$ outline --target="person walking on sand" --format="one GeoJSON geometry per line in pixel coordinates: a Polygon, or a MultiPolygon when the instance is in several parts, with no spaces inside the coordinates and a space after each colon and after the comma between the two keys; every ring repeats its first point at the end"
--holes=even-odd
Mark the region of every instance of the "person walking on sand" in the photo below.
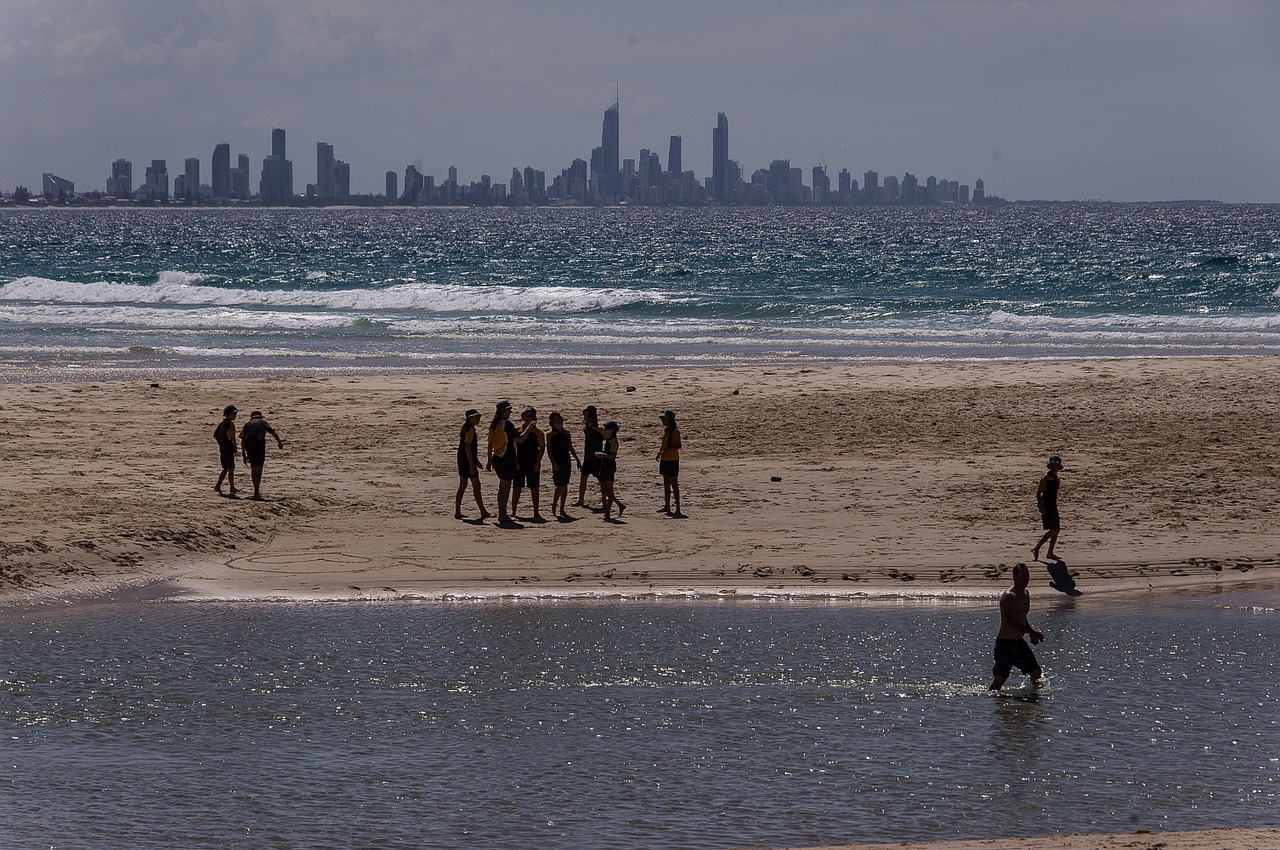
{"type": "Polygon", "coordinates": [[[659,471],[663,481],[664,497],[664,508],[659,511],[676,518],[684,518],[681,510],[679,480],[679,469],[681,438],[674,411],[668,409],[658,415],[664,426],[659,450],[656,457],[659,463],[659,471]],[[673,496],[675,508],[673,513],[672,508],[673,496]]]}
{"type": "Polygon", "coordinates": [[[485,470],[493,469],[499,480],[498,491],[498,516],[500,525],[512,525],[512,514],[509,510],[509,501],[512,481],[517,470],[517,461],[515,443],[519,433],[513,424],[509,421],[513,405],[508,401],[502,401],[497,404],[495,415],[489,427],[487,456],[485,470]]]}
{"type": "Polygon", "coordinates": [[[1057,560],[1055,548],[1060,528],[1060,520],[1057,501],[1060,484],[1058,473],[1063,467],[1060,457],[1056,455],[1048,457],[1047,466],[1048,470],[1040,479],[1037,490],[1037,506],[1042,518],[1042,526],[1045,531],[1039,541],[1033,548],[1033,560],[1040,560],[1040,549],[1047,543],[1046,559],[1051,562],[1057,560]]]}
{"type": "Polygon", "coordinates": [[[252,410],[249,419],[242,428],[240,436],[244,462],[250,466],[253,491],[251,499],[261,501],[261,481],[266,452],[266,438],[269,433],[276,441],[278,448],[283,449],[285,442],[269,424],[260,410],[252,410]]]}
{"type": "Polygon", "coordinates": [[[540,475],[542,459],[546,449],[545,435],[537,423],[537,410],[530,406],[521,413],[522,426],[519,435],[516,439],[516,449],[518,464],[518,469],[514,477],[511,501],[511,515],[515,518],[523,489],[527,487],[530,491],[533,508],[533,521],[543,522],[540,512],[540,475]]]}
{"type": "Polygon", "coordinates": [[[457,453],[457,462],[460,481],[455,500],[455,519],[466,519],[462,512],[462,501],[469,482],[479,511],[481,521],[493,516],[486,509],[483,502],[479,474],[477,425],[480,420],[480,412],[474,408],[466,411],[464,423],[461,428],[457,453]]]}
{"type": "Polygon", "coordinates": [[[998,691],[1005,683],[1013,666],[1031,677],[1033,687],[1038,687],[1041,679],[1042,669],[1031,648],[1023,639],[1023,635],[1030,635],[1031,645],[1040,644],[1044,639],[1044,635],[1029,624],[1030,593],[1027,589],[1029,581],[1029,571],[1026,564],[1018,563],[1012,569],[1013,585],[1002,593],[999,604],[1001,622],[996,638],[994,654],[993,679],[989,687],[989,691],[998,691]]]}
{"type": "Polygon", "coordinates": [[[589,508],[585,501],[585,497],[588,479],[592,477],[598,477],[600,462],[599,457],[603,446],[604,436],[598,421],[598,412],[596,406],[590,404],[582,411],[583,419],[584,447],[580,469],[579,492],[576,507],[589,508]]]}
{"type": "Polygon", "coordinates": [[[596,454],[600,461],[598,475],[603,499],[604,521],[611,521],[611,507],[617,505],[617,515],[620,520],[626,506],[615,494],[615,483],[617,468],[618,441],[617,434],[619,427],[617,421],[609,421],[603,425],[604,437],[602,450],[596,454]]]}
{"type": "Polygon", "coordinates": [[[570,458],[580,469],[582,464],[574,447],[570,433],[565,429],[563,417],[559,411],[553,411],[549,417],[550,428],[547,434],[547,454],[551,462],[554,488],[552,508],[552,514],[563,520],[573,519],[566,513],[568,487],[572,472],[570,458]],[[560,508],[557,514],[557,504],[560,508]]]}
{"type": "Polygon", "coordinates": [[[235,462],[237,451],[237,432],[235,424],[238,409],[233,405],[227,405],[223,412],[223,419],[215,428],[214,437],[219,447],[221,470],[214,488],[219,496],[224,495],[222,488],[225,479],[229,486],[228,498],[238,499],[239,492],[234,483],[235,462]]]}

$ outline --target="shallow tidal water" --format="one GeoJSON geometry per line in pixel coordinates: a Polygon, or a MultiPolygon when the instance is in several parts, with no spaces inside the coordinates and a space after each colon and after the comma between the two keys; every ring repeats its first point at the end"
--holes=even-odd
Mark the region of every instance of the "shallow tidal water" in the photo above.
{"type": "Polygon", "coordinates": [[[1038,650],[1049,684],[1037,701],[987,696],[995,618],[990,602],[568,601],[452,603],[110,603],[0,614],[0,714],[4,735],[4,777],[0,785],[0,846],[65,848],[729,848],[1280,824],[1279,588],[1235,593],[1115,600],[1036,597],[1032,620],[1049,638],[1038,650]]]}

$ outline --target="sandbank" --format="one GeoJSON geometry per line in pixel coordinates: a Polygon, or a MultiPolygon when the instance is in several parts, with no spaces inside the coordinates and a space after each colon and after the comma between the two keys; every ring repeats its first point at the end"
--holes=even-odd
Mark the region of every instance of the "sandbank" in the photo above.
{"type": "MultiPolygon", "coordinates": [[[[1280,550],[1272,526],[1280,451],[1271,437],[1280,397],[1280,363],[1269,357],[515,372],[405,375],[298,374],[293,376],[0,384],[0,415],[9,461],[0,472],[5,528],[0,545],[0,598],[10,604],[80,598],[144,584],[175,598],[270,599],[406,599],[657,595],[990,599],[1008,584],[1011,565],[1028,560],[1040,532],[1033,494],[1048,454],[1064,456],[1060,555],[1076,578],[1082,601],[1124,594],[1225,589],[1280,583],[1280,550]],[[485,425],[501,398],[548,413],[559,408],[575,430],[586,403],[621,423],[618,492],[628,507],[621,524],[576,507],[573,522],[480,523],[469,494],[462,504],[471,521],[454,520],[457,433],[466,407],[481,408],[485,425]],[[227,403],[261,409],[289,443],[268,449],[263,503],[217,497],[212,488],[219,469],[212,431],[227,403]],[[685,444],[681,475],[685,520],[664,515],[656,454],[662,408],[677,410],[685,444]]],[[[1031,564],[1036,604],[1057,598],[1044,565],[1031,564]]],[[[486,473],[482,490],[489,510],[495,510],[496,479],[486,473]]],[[[241,466],[236,481],[247,496],[249,472],[241,466]]],[[[551,499],[549,482],[540,495],[544,513],[551,499]]],[[[532,515],[527,493],[519,515],[532,515]]]]}

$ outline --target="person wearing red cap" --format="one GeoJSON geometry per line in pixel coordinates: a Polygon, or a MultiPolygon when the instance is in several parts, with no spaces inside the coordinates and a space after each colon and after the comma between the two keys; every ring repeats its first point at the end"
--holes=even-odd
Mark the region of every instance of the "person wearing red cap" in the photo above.
{"type": "Polygon", "coordinates": [[[260,490],[262,474],[266,452],[266,438],[268,434],[275,438],[278,448],[283,449],[285,442],[264,418],[261,411],[256,409],[251,412],[249,419],[242,428],[240,436],[243,458],[246,464],[250,466],[253,494],[250,499],[263,501],[260,490]]]}

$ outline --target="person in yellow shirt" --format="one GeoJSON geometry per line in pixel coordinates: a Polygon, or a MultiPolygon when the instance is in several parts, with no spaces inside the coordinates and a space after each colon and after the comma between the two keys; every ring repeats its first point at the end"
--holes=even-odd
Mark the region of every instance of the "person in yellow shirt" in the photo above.
{"type": "Polygon", "coordinates": [[[679,469],[681,438],[674,411],[669,409],[663,411],[659,417],[664,426],[660,447],[656,457],[659,463],[659,471],[662,477],[664,492],[664,508],[659,511],[675,518],[684,518],[681,508],[679,480],[679,469]],[[671,510],[674,498],[674,512],[671,510]]]}
{"type": "Polygon", "coordinates": [[[457,463],[460,481],[455,500],[455,519],[465,519],[462,510],[462,502],[469,483],[480,512],[481,522],[491,516],[484,506],[481,494],[479,473],[477,425],[480,421],[480,412],[474,408],[466,411],[464,423],[460,430],[457,454],[457,463]]]}
{"type": "Polygon", "coordinates": [[[498,491],[498,517],[499,525],[511,525],[513,521],[508,509],[508,505],[511,487],[517,468],[515,441],[519,436],[519,430],[509,421],[513,405],[508,401],[498,402],[495,414],[488,431],[488,446],[485,470],[493,469],[499,480],[498,491]]]}

